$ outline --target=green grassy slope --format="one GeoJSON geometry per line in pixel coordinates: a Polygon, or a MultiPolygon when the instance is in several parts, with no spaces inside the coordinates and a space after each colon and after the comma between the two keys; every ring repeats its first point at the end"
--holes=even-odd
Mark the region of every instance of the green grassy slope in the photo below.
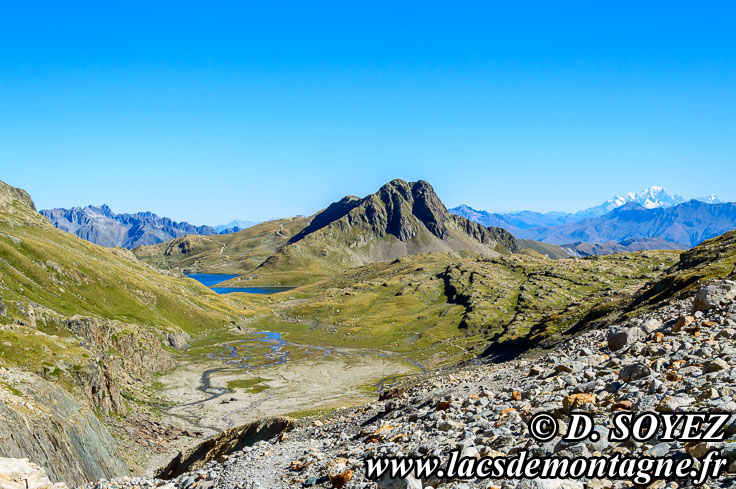
{"type": "Polygon", "coordinates": [[[655,279],[677,260],[677,252],[643,252],[577,260],[551,260],[541,257],[514,255],[491,258],[474,255],[462,257],[445,253],[425,253],[358,267],[319,282],[262,300],[264,305],[255,325],[283,331],[294,340],[345,346],[378,348],[403,353],[430,366],[447,364],[479,355],[489,343],[504,344],[522,339],[533,342],[564,331],[573,326],[593,309],[624,302],[650,280],[655,279]]]}
{"type": "Polygon", "coordinates": [[[720,236],[706,241],[695,247],[680,254],[678,262],[673,266],[660,278],[641,291],[629,307],[628,312],[651,307],[662,301],[674,296],[681,296],[693,293],[698,286],[712,279],[736,278],[736,231],[731,231],[720,236]]]}
{"type": "MultiPolygon", "coordinates": [[[[220,296],[193,280],[168,276],[140,262],[128,250],[103,248],[56,229],[34,209],[32,201],[12,187],[0,182],[0,340],[0,365],[20,368],[43,375],[50,380],[58,380],[69,389],[81,388],[92,400],[88,382],[105,366],[121,387],[144,387],[153,372],[170,367],[174,362],[166,350],[170,336],[182,337],[184,332],[196,342],[219,335],[248,312],[237,297],[220,296]]],[[[104,407],[119,410],[121,405],[111,406],[108,398],[104,407]]]]}
{"type": "Polygon", "coordinates": [[[103,248],[56,229],[28,206],[18,201],[13,201],[0,208],[0,295],[6,303],[12,301],[33,302],[66,316],[89,315],[161,327],[178,327],[191,334],[196,334],[200,329],[219,325],[232,319],[234,310],[230,303],[195,281],[166,276],[139,262],[126,251],[103,248]]]}
{"type": "Polygon", "coordinates": [[[142,261],[161,269],[184,270],[188,272],[225,273],[230,274],[245,273],[254,269],[286,243],[288,239],[299,232],[307,225],[308,218],[295,217],[275,220],[261,223],[237,233],[208,236],[189,235],[156,245],[144,246],[134,249],[133,253],[142,261]]]}

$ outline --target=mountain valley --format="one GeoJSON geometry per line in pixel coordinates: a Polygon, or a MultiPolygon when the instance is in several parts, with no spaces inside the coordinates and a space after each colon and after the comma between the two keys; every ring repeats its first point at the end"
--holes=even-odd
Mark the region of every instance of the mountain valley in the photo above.
{"type": "MultiPolygon", "coordinates": [[[[120,487],[161,486],[196,488],[210,476],[188,471],[210,464],[216,487],[233,487],[221,464],[235,451],[218,445],[225,435],[281,423],[271,417],[289,415],[300,428],[334,424],[349,409],[359,419],[367,402],[425,385],[423,395],[436,396],[448,385],[447,371],[468,380],[494,372],[497,367],[476,367],[491,361],[505,367],[546,354],[554,368],[556,352],[590,335],[658,313],[674,301],[688,301],[703,284],[735,278],[736,232],[727,233],[685,251],[658,241],[635,238],[626,244],[601,243],[607,254],[590,248],[591,243],[555,244],[518,238],[503,229],[484,226],[448,212],[428,182],[393,180],[365,198],[345,197],[312,216],[271,220],[233,233],[206,235],[192,234],[130,250],[96,245],[55,227],[37,211],[28,193],[0,182],[0,411],[8,422],[0,431],[0,457],[31,458],[53,481],[77,485],[113,478],[120,487]],[[193,272],[238,275],[217,286],[290,285],[296,288],[275,294],[217,293],[183,274],[193,272]],[[131,472],[149,477],[177,456],[197,463],[177,471],[174,482],[124,478],[131,472]],[[223,455],[218,459],[198,454],[203,445],[223,455]]],[[[633,220],[642,212],[659,212],[663,230],[671,226],[670,212],[680,216],[682,206],[711,205],[690,203],[644,211],[629,204],[612,212],[633,220]]]]}

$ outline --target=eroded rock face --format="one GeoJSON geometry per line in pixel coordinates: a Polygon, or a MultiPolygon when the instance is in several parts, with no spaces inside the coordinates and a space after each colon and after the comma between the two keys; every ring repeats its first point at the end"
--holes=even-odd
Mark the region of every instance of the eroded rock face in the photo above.
{"type": "Polygon", "coordinates": [[[197,446],[180,453],[165,467],[161,468],[155,476],[162,479],[170,479],[178,476],[186,472],[199,469],[211,461],[215,461],[237,450],[241,450],[245,447],[250,446],[260,441],[269,440],[289,429],[294,425],[294,420],[287,417],[276,417],[258,421],[224,431],[208,439],[197,446]]]}
{"type": "Polygon", "coordinates": [[[90,409],[79,404],[60,387],[28,372],[0,369],[0,449],[0,456],[14,458],[26,457],[43,467],[51,480],[55,482],[63,481],[69,484],[82,484],[88,481],[125,475],[128,471],[117,451],[114,441],[106,427],[101,423],[90,409]],[[11,390],[4,387],[9,385],[17,386],[11,390]]]}
{"type": "MultiPolygon", "coordinates": [[[[75,372],[78,382],[91,402],[106,414],[112,413],[123,414],[125,410],[125,403],[119,389],[150,379],[152,372],[168,370],[176,365],[171,355],[162,348],[160,338],[142,327],[111,320],[78,316],[62,321],[64,327],[82,339],[90,349],[101,352],[101,357],[90,361],[84,369],[75,372]],[[113,356],[105,353],[113,349],[117,354],[113,356]]],[[[167,342],[174,336],[176,345],[186,347],[186,335],[181,331],[168,334],[167,342]]]]}
{"type": "Polygon", "coordinates": [[[66,489],[67,486],[63,483],[54,484],[50,481],[45,472],[42,468],[26,459],[0,458],[0,489],[66,489]]]}
{"type": "Polygon", "coordinates": [[[353,227],[379,238],[388,235],[396,237],[399,241],[406,242],[412,239],[424,228],[437,238],[444,240],[448,239],[452,228],[484,244],[496,245],[498,242],[512,252],[518,250],[518,245],[513,237],[509,233],[498,228],[486,228],[463,217],[452,215],[448,212],[430,184],[425,181],[407,182],[399,179],[395,179],[381,187],[377,192],[362,199],[350,196],[332,204],[316,216],[308,226],[288,242],[295,243],[307,236],[333,223],[347,233],[353,227]]]}

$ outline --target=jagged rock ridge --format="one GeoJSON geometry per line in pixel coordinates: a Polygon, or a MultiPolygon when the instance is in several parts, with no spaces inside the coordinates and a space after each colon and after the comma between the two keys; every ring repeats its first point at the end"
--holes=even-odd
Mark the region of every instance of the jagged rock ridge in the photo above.
{"type": "Polygon", "coordinates": [[[141,212],[133,214],[115,214],[108,205],[97,206],[77,207],[69,209],[58,208],[49,210],[41,210],[40,213],[50,220],[59,229],[75,234],[81,238],[103,246],[112,247],[118,246],[128,248],[160,243],[189,234],[204,235],[212,235],[217,234],[216,230],[209,226],[195,226],[186,222],[177,222],[165,217],[161,217],[151,212],[141,212]]]}
{"type": "Polygon", "coordinates": [[[496,246],[498,239],[505,240],[513,249],[514,245],[508,234],[496,228],[489,229],[462,217],[450,214],[440,200],[429,183],[421,180],[408,183],[397,178],[381,187],[379,191],[362,199],[352,196],[348,196],[333,204],[315,216],[307,227],[291,239],[289,243],[298,242],[307,236],[333,224],[340,226],[346,224],[351,227],[366,230],[378,238],[390,235],[402,242],[406,242],[414,238],[424,228],[435,237],[444,240],[448,239],[452,230],[459,231],[481,243],[496,246]]]}

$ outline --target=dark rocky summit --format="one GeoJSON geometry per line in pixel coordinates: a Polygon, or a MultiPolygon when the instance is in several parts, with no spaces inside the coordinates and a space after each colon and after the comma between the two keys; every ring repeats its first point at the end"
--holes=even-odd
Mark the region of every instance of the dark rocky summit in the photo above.
{"type": "Polygon", "coordinates": [[[309,225],[288,242],[294,243],[332,224],[336,225],[347,231],[347,227],[354,227],[359,232],[368,232],[376,238],[392,236],[402,242],[410,241],[424,230],[440,240],[449,240],[452,230],[458,231],[480,243],[496,246],[500,238],[513,248],[513,236],[496,228],[486,228],[467,219],[449,213],[430,184],[425,181],[407,182],[397,178],[381,187],[377,192],[362,199],[352,196],[345,197],[314,216],[309,225]]]}
{"type": "Polygon", "coordinates": [[[354,266],[426,252],[457,252],[464,251],[491,256],[518,251],[519,245],[511,234],[498,228],[486,228],[467,219],[449,213],[430,184],[424,181],[411,182],[395,179],[381,187],[378,191],[363,198],[348,196],[332,204],[312,217],[308,224],[256,270],[255,278],[261,273],[310,269],[330,273],[354,266]]]}

